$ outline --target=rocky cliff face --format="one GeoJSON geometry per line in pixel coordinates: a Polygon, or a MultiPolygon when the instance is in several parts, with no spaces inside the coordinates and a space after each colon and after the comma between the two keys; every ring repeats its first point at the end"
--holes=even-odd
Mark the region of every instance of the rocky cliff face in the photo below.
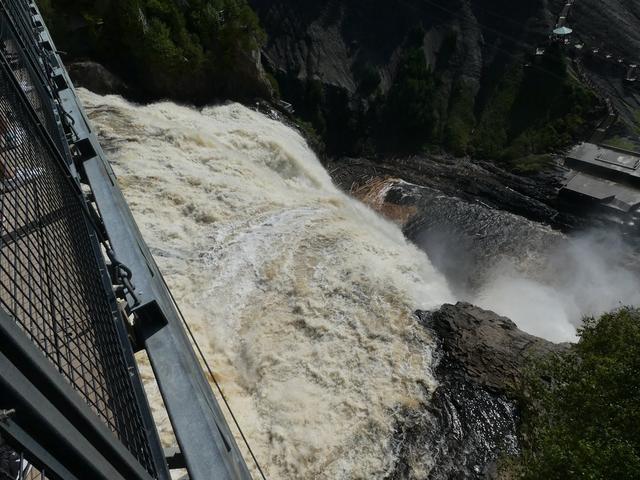
{"type": "MultiPolygon", "coordinates": [[[[568,24],[574,29],[574,38],[585,44],[584,64],[586,71],[582,72],[586,81],[604,98],[610,98],[619,120],[605,140],[610,140],[614,137],[621,136],[625,139],[619,146],[630,148],[640,149],[640,81],[630,83],[625,81],[629,66],[640,64],[640,3],[634,1],[618,0],[587,0],[575,2],[568,24]],[[597,54],[592,53],[593,49],[599,49],[597,54]]],[[[558,8],[565,0],[553,1],[554,8],[558,8]]]]}
{"type": "MultiPolygon", "coordinates": [[[[626,0],[583,0],[575,2],[569,21],[570,25],[574,29],[575,33],[589,45],[602,47],[609,50],[615,54],[636,62],[640,60],[640,31],[637,27],[640,23],[640,3],[626,0]]],[[[554,11],[559,11],[566,2],[562,0],[555,0],[550,4],[554,11]]]]}
{"type": "Polygon", "coordinates": [[[395,81],[401,58],[416,29],[421,28],[419,39],[428,68],[439,76],[437,116],[443,119],[447,117],[454,90],[463,88],[479,99],[487,95],[491,83],[490,72],[503,67],[518,53],[543,41],[553,21],[544,1],[530,0],[525,2],[451,1],[444,0],[396,2],[381,1],[369,2],[360,1],[350,2],[339,1],[319,2],[284,0],[253,0],[252,3],[269,35],[269,41],[264,51],[267,65],[280,82],[283,95],[294,104],[300,115],[311,120],[319,130],[326,129],[326,137],[330,152],[350,151],[357,154],[360,147],[353,139],[370,133],[360,131],[360,121],[366,123],[375,95],[387,95],[395,81]]]}
{"type": "MultiPolygon", "coordinates": [[[[466,303],[459,303],[455,305],[445,305],[438,311],[431,313],[420,312],[419,317],[429,328],[433,329],[441,340],[444,355],[447,359],[456,363],[456,368],[445,373],[479,385],[491,392],[506,394],[516,391],[522,379],[522,374],[529,363],[548,355],[565,351],[570,344],[556,344],[523,332],[509,319],[466,303]]],[[[446,370],[446,361],[439,366],[446,370]]]]}
{"type": "MultiPolygon", "coordinates": [[[[486,112],[498,103],[512,101],[495,98],[496,85],[502,90],[508,90],[513,77],[527,77],[531,71],[543,72],[550,70],[547,64],[537,65],[533,54],[537,47],[545,46],[565,1],[527,0],[516,2],[503,0],[353,1],[334,0],[323,2],[291,0],[250,0],[269,36],[264,52],[266,66],[279,81],[284,99],[293,103],[299,115],[313,124],[327,140],[329,153],[367,154],[379,149],[366,143],[373,137],[379,137],[374,120],[384,108],[385,97],[397,81],[407,49],[419,44],[429,70],[435,77],[435,94],[432,99],[434,132],[428,132],[433,143],[443,143],[460,154],[484,118],[489,134],[500,129],[499,121],[507,121],[507,135],[512,141],[528,127],[527,122],[544,121],[535,117],[534,108],[524,102],[520,109],[529,112],[486,112]]],[[[572,14],[578,31],[584,32],[589,41],[632,58],[638,51],[638,34],[633,22],[637,15],[637,5],[621,0],[579,2],[572,14]]],[[[553,124],[560,141],[537,140],[542,149],[556,147],[573,137],[586,135],[588,130],[575,125],[553,124]]],[[[550,105],[542,117],[561,118],[565,111],[555,112],[550,105]]],[[[589,118],[586,112],[573,112],[585,119],[589,118]]],[[[560,107],[569,113],[571,104],[560,107]]],[[[585,103],[584,99],[576,99],[571,102],[585,103]]],[[[600,78],[607,73],[592,73],[600,78]]],[[[502,110],[514,110],[508,104],[502,110]]],[[[545,94],[536,100],[543,103],[545,94]]],[[[610,91],[595,93],[609,95],[610,91]]]]}
{"type": "Polygon", "coordinates": [[[126,95],[128,92],[128,88],[122,80],[108,70],[101,64],[91,61],[80,61],[67,64],[69,74],[76,87],[81,87],[86,88],[96,93],[104,95],[109,94],[117,94],[126,95]]]}
{"type": "Polygon", "coordinates": [[[453,1],[440,0],[399,2],[389,1],[318,2],[286,0],[253,0],[252,2],[269,34],[269,41],[265,50],[271,67],[278,73],[302,81],[317,79],[326,85],[338,88],[357,98],[366,68],[377,70],[380,75],[380,87],[383,92],[388,91],[395,76],[399,54],[412,30],[420,24],[425,30],[423,41],[425,57],[432,68],[447,72],[449,77],[467,79],[476,91],[480,88],[484,70],[503,53],[508,54],[521,48],[521,44],[532,46],[541,41],[548,32],[553,20],[543,1],[537,0],[523,2],[453,1]],[[452,44],[451,39],[459,34],[460,40],[452,44]]]}

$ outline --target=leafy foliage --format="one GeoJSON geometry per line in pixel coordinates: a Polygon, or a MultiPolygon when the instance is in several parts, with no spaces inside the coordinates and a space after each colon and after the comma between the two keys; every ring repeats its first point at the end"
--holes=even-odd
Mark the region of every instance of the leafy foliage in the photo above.
{"type": "Polygon", "coordinates": [[[512,65],[505,73],[495,87],[479,120],[479,126],[474,137],[474,145],[478,154],[485,157],[499,158],[509,139],[509,126],[510,114],[524,76],[524,70],[518,65],[512,65]]]}
{"type": "Polygon", "coordinates": [[[472,90],[464,84],[460,84],[455,86],[451,96],[449,111],[444,128],[443,137],[443,143],[445,147],[455,155],[464,155],[467,151],[470,142],[472,138],[472,132],[476,124],[474,112],[475,99],[472,90]]]}
{"type": "Polygon", "coordinates": [[[510,164],[518,163],[519,159],[532,155],[550,152],[564,147],[584,133],[597,106],[597,98],[569,75],[564,56],[560,49],[550,48],[538,64],[534,64],[525,69],[521,64],[514,64],[508,69],[489,100],[481,116],[474,142],[478,154],[487,157],[504,160],[510,164]]]}
{"type": "Polygon", "coordinates": [[[244,0],[193,0],[185,1],[163,0],[103,0],[99,1],[43,0],[41,7],[61,48],[76,57],[86,56],[100,60],[119,73],[129,82],[151,97],[165,96],[200,101],[223,95],[233,95],[233,86],[244,72],[238,71],[239,65],[264,43],[266,37],[255,14],[244,0]]]}
{"type": "Polygon", "coordinates": [[[419,47],[413,47],[406,52],[399,70],[396,81],[389,92],[385,104],[383,123],[384,128],[388,133],[394,147],[402,150],[419,148],[425,143],[433,138],[435,124],[434,99],[436,83],[434,75],[427,65],[423,50],[419,47]]]}
{"type": "Polygon", "coordinates": [[[588,318],[580,331],[580,341],[568,353],[548,360],[535,368],[527,383],[523,400],[525,406],[523,428],[525,447],[522,457],[521,474],[524,479],[537,480],[543,478],[550,480],[593,479],[629,480],[638,478],[640,470],[640,366],[640,310],[624,308],[604,315],[598,319],[588,318]]]}
{"type": "Polygon", "coordinates": [[[558,48],[550,48],[537,64],[525,68],[523,59],[517,60],[509,65],[501,72],[481,103],[477,92],[463,80],[446,78],[446,62],[455,54],[456,36],[448,37],[438,57],[435,73],[427,63],[418,31],[411,34],[394,82],[386,97],[377,98],[379,132],[384,148],[412,152],[419,151],[430,145],[441,145],[448,151],[457,155],[469,154],[504,162],[505,166],[520,173],[533,173],[550,165],[545,154],[563,148],[587,132],[598,105],[596,97],[570,76],[563,52],[558,48]]]}

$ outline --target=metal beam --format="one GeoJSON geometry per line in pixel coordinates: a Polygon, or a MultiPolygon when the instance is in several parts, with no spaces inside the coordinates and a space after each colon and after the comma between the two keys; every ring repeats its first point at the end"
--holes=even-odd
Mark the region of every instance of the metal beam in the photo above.
{"type": "MultiPolygon", "coordinates": [[[[251,479],[249,472],[185,332],[178,313],[162,280],[161,274],[139,231],[110,167],[104,158],[98,156],[84,163],[84,170],[91,187],[116,256],[132,271],[137,296],[141,303],[135,310],[140,319],[138,330],[141,335],[157,380],[179,444],[192,480],[225,479],[251,479]]],[[[100,154],[101,150],[98,145],[96,151],[100,154]]]]}
{"type": "Polygon", "coordinates": [[[30,439],[37,439],[37,443],[21,444],[37,457],[42,447],[62,466],[80,478],[92,478],[108,480],[151,480],[150,476],[133,456],[106,427],[99,421],[94,413],[20,329],[12,318],[0,308],[0,344],[2,348],[0,355],[0,407],[16,409],[15,413],[10,417],[11,423],[0,423],[0,428],[21,443],[30,439]],[[19,431],[24,432],[21,439],[16,435],[19,431]],[[13,423],[20,429],[10,428],[13,423]]]}
{"type": "MultiPolygon", "coordinates": [[[[101,273],[104,288],[109,300],[120,348],[129,373],[133,391],[157,476],[158,480],[170,480],[170,474],[167,467],[156,427],[140,377],[123,318],[119,314],[117,303],[112,291],[112,280],[108,277],[98,237],[103,232],[93,232],[92,225],[88,225],[91,243],[98,265],[102,266],[101,273]]],[[[54,63],[43,73],[51,75],[56,81],[57,101],[61,103],[67,99],[67,109],[61,108],[60,113],[66,116],[69,109],[82,112],[77,106],[77,99],[70,79],[57,52],[53,41],[43,21],[36,4],[32,1],[29,5],[31,17],[42,25],[38,33],[39,42],[51,52],[47,59],[38,59],[43,62],[49,61],[54,63]]],[[[57,108],[52,109],[56,118],[60,142],[63,146],[62,150],[58,150],[55,143],[48,134],[47,130],[39,121],[21,89],[17,86],[23,102],[43,135],[46,144],[53,156],[64,170],[69,181],[69,189],[75,193],[85,209],[87,223],[95,212],[85,202],[85,198],[79,184],[79,176],[70,154],[69,146],[65,140],[64,132],[59,117],[57,108]]],[[[116,448],[134,458],[119,441],[116,448]]],[[[136,469],[146,472],[136,460],[136,469]]],[[[15,84],[16,80],[8,69],[9,77],[15,84]]],[[[6,62],[0,62],[5,70],[9,67],[6,62]]],[[[87,126],[86,121],[83,116],[81,124],[87,126]]],[[[52,98],[48,98],[52,105],[56,104],[52,98]]],[[[53,93],[54,89],[48,88],[49,94],[53,93]]],[[[31,233],[21,231],[19,233],[31,233]]],[[[116,455],[115,461],[119,461],[116,455]]]]}
{"type": "Polygon", "coordinates": [[[73,474],[52,455],[42,444],[39,437],[33,437],[17,424],[9,418],[0,423],[0,429],[3,433],[3,439],[9,439],[10,443],[14,443],[27,451],[29,455],[29,462],[40,470],[46,469],[46,478],[53,480],[82,480],[73,474]]]}
{"type": "MultiPolygon", "coordinates": [[[[138,330],[141,335],[189,473],[191,480],[230,479],[251,479],[250,474],[187,336],[179,315],[150,252],[140,233],[117,182],[114,174],[80,105],[66,69],[53,69],[60,77],[58,94],[61,107],[67,117],[73,119],[73,129],[77,140],[83,142],[89,141],[95,154],[78,165],[80,176],[87,179],[90,185],[111,245],[118,259],[132,271],[139,305],[130,298],[130,306],[135,307],[139,320],[138,330]]],[[[41,38],[55,48],[45,28],[41,38]]],[[[53,56],[62,65],[58,55],[53,56]]]]}

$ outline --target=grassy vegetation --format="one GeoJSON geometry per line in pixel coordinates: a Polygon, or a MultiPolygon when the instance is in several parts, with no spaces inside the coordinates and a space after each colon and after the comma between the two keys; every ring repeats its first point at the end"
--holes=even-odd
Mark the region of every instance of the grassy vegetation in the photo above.
{"type": "Polygon", "coordinates": [[[129,83],[151,97],[163,96],[194,101],[202,101],[221,96],[231,96],[243,87],[243,72],[238,71],[239,59],[261,46],[265,40],[265,35],[259,24],[257,17],[245,0],[191,0],[187,2],[176,2],[172,0],[100,0],[96,1],[42,0],[40,6],[54,34],[59,48],[68,52],[71,57],[88,57],[99,60],[118,73],[129,83]]]}
{"type": "Polygon", "coordinates": [[[533,369],[523,390],[522,401],[524,408],[522,429],[524,441],[524,448],[518,468],[519,477],[528,480],[564,480],[579,479],[626,480],[637,479],[640,466],[640,310],[624,308],[615,312],[586,320],[580,332],[580,341],[565,354],[547,360],[533,369]]]}
{"type": "Polygon", "coordinates": [[[604,141],[605,144],[615,147],[627,150],[633,151],[637,149],[636,144],[629,139],[621,136],[615,136],[604,141]]]}
{"type": "Polygon", "coordinates": [[[553,155],[547,154],[531,154],[526,156],[517,158],[509,162],[509,167],[513,172],[526,175],[542,171],[553,164],[553,155]]]}
{"type": "Polygon", "coordinates": [[[635,120],[635,124],[633,130],[634,131],[636,135],[640,135],[640,109],[636,109],[633,114],[634,120],[635,120]]]}

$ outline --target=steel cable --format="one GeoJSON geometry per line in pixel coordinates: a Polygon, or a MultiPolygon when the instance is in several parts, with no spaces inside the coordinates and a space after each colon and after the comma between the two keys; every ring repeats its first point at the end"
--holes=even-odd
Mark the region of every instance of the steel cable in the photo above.
{"type": "Polygon", "coordinates": [[[161,273],[160,277],[171,298],[188,333],[194,345],[217,389],[226,407],[229,412],[234,423],[260,474],[263,480],[267,480],[266,476],[237,419],[232,409],[203,352],[196,339],[179,306],[163,275],[161,273]]]}

